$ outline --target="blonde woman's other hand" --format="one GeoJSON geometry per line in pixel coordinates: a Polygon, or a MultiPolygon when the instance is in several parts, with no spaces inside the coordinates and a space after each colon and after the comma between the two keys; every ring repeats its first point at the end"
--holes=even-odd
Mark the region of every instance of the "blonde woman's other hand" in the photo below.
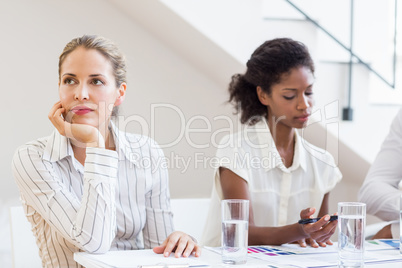
{"type": "Polygon", "coordinates": [[[178,231],[176,231],[171,234],[168,237],[161,245],[153,248],[153,251],[158,254],[162,254],[166,257],[170,256],[171,253],[174,252],[175,257],[178,258],[182,256],[187,257],[193,254],[197,257],[199,257],[201,253],[201,248],[193,238],[185,233],[178,231]]]}

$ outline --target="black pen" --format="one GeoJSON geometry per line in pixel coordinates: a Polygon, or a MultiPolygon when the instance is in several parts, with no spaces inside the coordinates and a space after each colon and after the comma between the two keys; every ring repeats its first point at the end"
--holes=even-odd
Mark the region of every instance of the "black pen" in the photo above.
{"type": "MultiPolygon", "coordinates": [[[[312,218],[306,219],[302,219],[298,221],[299,224],[303,224],[314,223],[320,220],[322,218],[320,217],[318,218],[312,218]]],[[[337,215],[333,215],[332,217],[331,215],[329,221],[333,221],[338,219],[338,216],[337,215]]]]}

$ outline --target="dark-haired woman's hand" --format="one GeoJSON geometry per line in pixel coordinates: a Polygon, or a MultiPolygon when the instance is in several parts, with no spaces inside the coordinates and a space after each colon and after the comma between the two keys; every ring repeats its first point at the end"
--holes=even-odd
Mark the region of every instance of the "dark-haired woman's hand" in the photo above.
{"type": "Polygon", "coordinates": [[[328,245],[333,245],[333,242],[330,240],[325,241],[327,242],[316,242],[314,239],[310,238],[305,238],[307,239],[302,239],[297,241],[298,244],[302,247],[307,247],[307,245],[311,245],[310,246],[315,248],[322,247],[326,247],[328,245]]]}
{"type": "Polygon", "coordinates": [[[66,121],[62,116],[62,115],[65,110],[62,106],[60,100],[54,104],[49,113],[48,116],[49,119],[56,128],[60,134],[67,137],[71,139],[73,144],[80,147],[98,147],[105,148],[105,142],[104,138],[96,127],[84,124],[72,124],[66,121]]]}
{"type": "MultiPolygon", "coordinates": [[[[330,215],[325,215],[318,221],[314,223],[304,224],[300,226],[308,237],[306,239],[302,239],[297,242],[301,245],[299,246],[305,247],[307,243],[314,247],[320,247],[318,246],[324,247],[327,245],[331,245],[333,244],[330,238],[334,233],[336,229],[338,220],[330,221],[330,215]]],[[[302,210],[300,214],[301,218],[304,219],[311,218],[315,212],[315,208],[307,208],[309,209],[302,210]]]]}

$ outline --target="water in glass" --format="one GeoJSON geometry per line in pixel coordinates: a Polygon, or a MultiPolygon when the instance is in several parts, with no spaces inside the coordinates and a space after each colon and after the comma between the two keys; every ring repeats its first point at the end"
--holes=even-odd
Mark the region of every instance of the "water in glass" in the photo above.
{"type": "Polygon", "coordinates": [[[346,215],[344,216],[339,217],[340,226],[339,235],[338,239],[340,267],[363,267],[364,263],[364,235],[365,217],[357,216],[346,215]]]}
{"type": "Polygon", "coordinates": [[[247,259],[248,232],[248,221],[244,220],[227,220],[222,222],[222,259],[223,263],[232,264],[242,264],[246,263],[247,259]]]}

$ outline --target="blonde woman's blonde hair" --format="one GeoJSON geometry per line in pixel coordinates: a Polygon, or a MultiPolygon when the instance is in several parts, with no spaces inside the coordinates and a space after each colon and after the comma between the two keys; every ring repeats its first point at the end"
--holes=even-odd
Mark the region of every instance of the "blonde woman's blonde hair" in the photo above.
{"type": "Polygon", "coordinates": [[[112,41],[101,36],[93,35],[84,35],[81,37],[75,38],[68,43],[64,48],[63,51],[59,57],[58,73],[60,78],[61,67],[64,61],[69,54],[79,47],[82,47],[88,49],[95,49],[107,58],[111,63],[113,68],[113,72],[116,82],[116,86],[119,87],[122,83],[126,83],[126,64],[124,55],[120,51],[116,44],[112,42],[112,41]]]}

